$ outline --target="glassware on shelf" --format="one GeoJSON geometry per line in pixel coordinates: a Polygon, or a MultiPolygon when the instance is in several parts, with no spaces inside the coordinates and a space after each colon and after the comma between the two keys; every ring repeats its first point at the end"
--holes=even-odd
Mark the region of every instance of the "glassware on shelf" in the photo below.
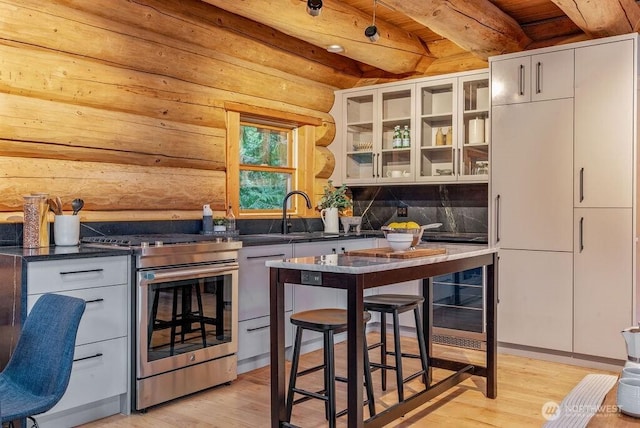
{"type": "Polygon", "coordinates": [[[410,147],[410,133],[409,126],[405,124],[404,129],[402,132],[402,147],[406,148],[410,147]]]}
{"type": "Polygon", "coordinates": [[[404,145],[403,144],[402,132],[399,125],[396,125],[394,128],[393,138],[392,143],[392,147],[395,148],[400,148],[404,145]]]}
{"type": "Polygon", "coordinates": [[[446,145],[450,146],[453,142],[453,132],[452,127],[448,127],[447,129],[446,138],[446,145]]]}
{"type": "Polygon", "coordinates": [[[435,140],[436,146],[441,146],[445,145],[445,139],[444,135],[442,131],[442,128],[438,128],[436,133],[435,140]]]}

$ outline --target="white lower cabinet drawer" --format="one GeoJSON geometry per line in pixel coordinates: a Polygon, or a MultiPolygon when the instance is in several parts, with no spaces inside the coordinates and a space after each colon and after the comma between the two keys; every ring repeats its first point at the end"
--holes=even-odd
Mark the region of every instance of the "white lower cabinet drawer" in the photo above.
{"type": "MultiPolygon", "coordinates": [[[[86,303],[85,311],[81,319],[75,345],[81,345],[119,337],[126,336],[128,322],[127,297],[128,285],[117,285],[119,286],[99,287],[55,293],[84,299],[86,303]]],[[[27,300],[28,310],[29,312],[35,303],[42,294],[29,294],[27,300]]]]}
{"type": "Polygon", "coordinates": [[[69,386],[59,403],[46,414],[52,414],[72,408],[122,394],[127,393],[127,341],[126,337],[115,339],[75,347],[74,360],[69,386]]]}
{"type": "Polygon", "coordinates": [[[29,262],[27,266],[28,290],[29,294],[42,294],[51,292],[121,284],[128,284],[130,272],[129,265],[130,256],[114,256],[110,257],[81,258],[70,260],[58,260],[29,262]]]}
{"type": "MultiPolygon", "coordinates": [[[[270,317],[267,316],[239,322],[238,360],[242,360],[270,352],[270,317]]],[[[285,346],[291,346],[293,342],[292,331],[290,321],[290,317],[293,311],[285,312],[285,346]]]]}

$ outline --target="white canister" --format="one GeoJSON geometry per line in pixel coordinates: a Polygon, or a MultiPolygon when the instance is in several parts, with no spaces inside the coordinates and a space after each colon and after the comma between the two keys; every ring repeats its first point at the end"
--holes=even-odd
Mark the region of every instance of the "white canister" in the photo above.
{"type": "Polygon", "coordinates": [[[478,118],[469,121],[469,144],[479,144],[484,143],[485,139],[485,134],[484,136],[485,128],[485,123],[484,119],[478,118]]]}

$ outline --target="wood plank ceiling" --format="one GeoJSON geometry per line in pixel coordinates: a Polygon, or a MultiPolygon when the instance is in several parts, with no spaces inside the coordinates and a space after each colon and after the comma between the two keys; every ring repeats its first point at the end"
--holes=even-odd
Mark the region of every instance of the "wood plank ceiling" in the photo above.
{"type": "MultiPolygon", "coordinates": [[[[258,23],[260,29],[252,34],[266,43],[273,39],[282,48],[332,68],[341,74],[352,74],[363,84],[423,75],[434,75],[486,67],[489,56],[590,39],[629,33],[637,30],[640,20],[640,7],[635,0],[379,0],[324,0],[320,15],[312,18],[306,11],[307,0],[202,0],[216,7],[258,23]],[[375,43],[368,40],[363,33],[372,23],[375,4],[375,21],[380,37],[375,43]],[[341,45],[345,51],[338,54],[325,52],[326,47],[333,44],[341,45]]],[[[315,78],[338,88],[344,80],[326,77],[315,78]]],[[[246,34],[247,30],[235,29],[246,34]]]]}

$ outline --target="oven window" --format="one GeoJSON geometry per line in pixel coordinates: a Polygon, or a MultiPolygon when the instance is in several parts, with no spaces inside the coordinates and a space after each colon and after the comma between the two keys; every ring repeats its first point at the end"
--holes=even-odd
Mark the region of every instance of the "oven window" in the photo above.
{"type": "Polygon", "coordinates": [[[153,361],[231,342],[232,338],[232,306],[231,302],[232,290],[232,278],[230,274],[205,278],[179,280],[149,285],[148,311],[149,317],[147,329],[148,352],[147,361],[153,361]]]}

